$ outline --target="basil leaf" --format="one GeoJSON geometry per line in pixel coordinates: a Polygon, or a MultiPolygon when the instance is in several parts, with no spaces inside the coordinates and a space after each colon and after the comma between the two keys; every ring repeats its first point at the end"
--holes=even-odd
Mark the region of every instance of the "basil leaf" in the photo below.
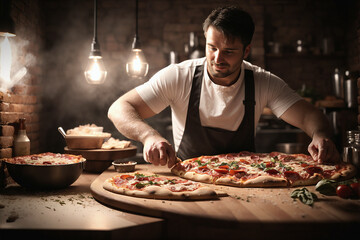
{"type": "Polygon", "coordinates": [[[199,160],[196,160],[196,161],[198,164],[198,166],[204,166],[208,164],[210,162],[203,163],[199,160]]]}
{"type": "Polygon", "coordinates": [[[317,195],[311,192],[306,188],[305,187],[303,188],[294,190],[291,194],[291,198],[297,198],[303,203],[307,205],[312,206],[315,200],[316,201],[318,199],[317,195]]]}
{"type": "Polygon", "coordinates": [[[336,188],[337,186],[336,181],[327,179],[323,179],[318,182],[315,187],[315,190],[320,192],[321,194],[328,195],[336,195],[336,188]]]}

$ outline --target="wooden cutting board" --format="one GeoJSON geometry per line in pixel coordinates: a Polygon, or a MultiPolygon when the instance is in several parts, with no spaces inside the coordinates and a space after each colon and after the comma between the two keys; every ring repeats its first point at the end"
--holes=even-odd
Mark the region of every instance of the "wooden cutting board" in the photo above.
{"type": "Polygon", "coordinates": [[[77,155],[81,155],[88,160],[113,160],[125,158],[135,156],[137,151],[137,147],[132,145],[128,147],[120,149],[69,149],[68,147],[64,147],[65,153],[77,155]]]}
{"type": "MultiPolygon", "coordinates": [[[[107,205],[123,210],[155,217],[170,218],[177,216],[206,218],[221,221],[241,223],[310,223],[314,222],[323,223],[360,223],[360,200],[342,199],[336,196],[324,196],[314,190],[314,186],[307,186],[309,190],[317,194],[319,200],[311,207],[291,198],[290,195],[295,188],[240,188],[212,185],[208,185],[219,192],[225,192],[229,195],[216,200],[188,201],[160,200],[138,198],[116,194],[103,189],[102,185],[104,180],[117,174],[112,168],[110,168],[97,177],[91,185],[91,192],[95,199],[107,205]]],[[[167,167],[154,166],[150,164],[141,164],[136,166],[136,171],[152,172],[166,176],[173,175],[167,167]]]]}

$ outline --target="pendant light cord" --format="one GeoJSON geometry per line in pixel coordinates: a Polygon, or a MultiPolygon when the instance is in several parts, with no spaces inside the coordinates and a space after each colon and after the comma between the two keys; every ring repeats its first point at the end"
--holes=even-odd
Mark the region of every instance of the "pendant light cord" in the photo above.
{"type": "Polygon", "coordinates": [[[94,32],[93,41],[96,42],[97,42],[97,0],[94,0],[94,32]]]}
{"type": "Polygon", "coordinates": [[[135,16],[136,20],[135,18],[136,26],[136,30],[135,28],[136,31],[135,32],[137,38],[138,34],[138,0],[136,0],[136,12],[135,16]]]}

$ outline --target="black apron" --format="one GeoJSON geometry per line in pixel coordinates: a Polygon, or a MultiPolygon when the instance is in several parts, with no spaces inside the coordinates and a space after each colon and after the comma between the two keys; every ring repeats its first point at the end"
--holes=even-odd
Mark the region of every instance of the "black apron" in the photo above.
{"type": "Polygon", "coordinates": [[[213,155],[225,153],[233,153],[243,151],[255,152],[254,135],[254,117],[255,95],[253,73],[251,70],[245,70],[245,99],[243,103],[245,106],[245,111],[243,119],[240,125],[236,131],[231,131],[223,129],[202,126],[200,121],[199,108],[201,89],[204,70],[204,65],[196,67],[195,73],[193,79],[187,114],[184,132],[178,149],[177,156],[183,160],[204,155],[213,155]]]}

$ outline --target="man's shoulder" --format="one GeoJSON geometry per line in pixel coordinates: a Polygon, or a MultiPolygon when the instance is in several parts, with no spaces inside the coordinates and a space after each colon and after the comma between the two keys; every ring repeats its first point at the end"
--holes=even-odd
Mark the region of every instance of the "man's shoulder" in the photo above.
{"type": "Polygon", "coordinates": [[[255,81],[256,80],[258,80],[269,79],[269,78],[271,74],[270,72],[266,70],[261,67],[250,63],[251,62],[243,61],[245,70],[249,70],[253,71],[255,81]]]}
{"type": "Polygon", "coordinates": [[[193,59],[186,60],[180,63],[174,64],[174,65],[180,69],[184,69],[184,70],[188,69],[192,69],[196,67],[196,66],[203,65],[205,63],[206,59],[205,57],[201,58],[193,59]]]}

